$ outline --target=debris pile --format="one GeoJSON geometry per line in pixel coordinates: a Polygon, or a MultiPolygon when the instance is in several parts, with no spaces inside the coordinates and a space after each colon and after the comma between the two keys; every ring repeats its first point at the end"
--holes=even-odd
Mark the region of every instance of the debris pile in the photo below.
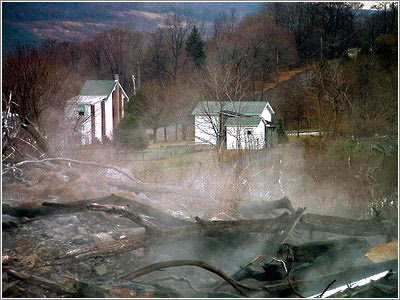
{"type": "Polygon", "coordinates": [[[351,288],[340,293],[340,297],[365,295],[369,297],[397,297],[397,225],[397,220],[387,219],[379,213],[370,220],[355,220],[332,216],[308,214],[306,208],[295,208],[287,197],[273,201],[253,201],[242,207],[238,218],[234,220],[216,219],[209,209],[215,199],[205,191],[173,186],[148,184],[135,179],[129,171],[110,166],[93,166],[113,170],[94,174],[85,170],[85,163],[70,160],[50,161],[17,166],[23,171],[17,180],[7,177],[3,185],[3,270],[3,297],[112,297],[123,298],[146,297],[306,297],[317,294],[322,296],[326,291],[384,271],[390,271],[385,277],[362,288],[351,288]],[[189,208],[194,201],[205,208],[200,214],[194,215],[189,208]],[[250,216],[265,213],[266,218],[254,219],[250,216]]]}

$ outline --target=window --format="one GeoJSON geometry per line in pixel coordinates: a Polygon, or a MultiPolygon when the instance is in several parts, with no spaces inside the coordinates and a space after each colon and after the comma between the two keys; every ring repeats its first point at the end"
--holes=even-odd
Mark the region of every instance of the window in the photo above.
{"type": "Polygon", "coordinates": [[[78,104],[77,107],[77,111],[79,116],[84,116],[85,114],[85,106],[81,104],[78,104]]]}
{"type": "Polygon", "coordinates": [[[247,136],[251,136],[253,134],[253,130],[251,129],[246,129],[246,134],[247,136]]]}

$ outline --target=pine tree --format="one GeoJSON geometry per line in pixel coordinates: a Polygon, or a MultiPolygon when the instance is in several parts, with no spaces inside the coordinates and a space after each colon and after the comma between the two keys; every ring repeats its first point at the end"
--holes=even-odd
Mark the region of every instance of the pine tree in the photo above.
{"type": "Polygon", "coordinates": [[[206,55],[204,49],[205,43],[201,38],[200,32],[197,29],[195,25],[186,41],[186,46],[185,48],[187,52],[189,57],[191,57],[194,63],[197,67],[200,67],[204,65],[206,59],[206,55]]]}
{"type": "Polygon", "coordinates": [[[130,148],[142,150],[147,148],[149,143],[147,134],[134,110],[134,106],[141,96],[140,91],[139,91],[138,95],[132,95],[129,102],[124,116],[119,123],[114,133],[114,141],[116,145],[120,147],[125,149],[130,148]]]}

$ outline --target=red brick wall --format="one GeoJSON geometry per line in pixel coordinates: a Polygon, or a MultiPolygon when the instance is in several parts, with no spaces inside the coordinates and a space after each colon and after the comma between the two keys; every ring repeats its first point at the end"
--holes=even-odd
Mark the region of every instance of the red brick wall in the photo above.
{"type": "Polygon", "coordinates": [[[91,144],[94,144],[95,142],[95,105],[91,105],[90,108],[91,108],[91,112],[90,116],[91,120],[91,144]]]}

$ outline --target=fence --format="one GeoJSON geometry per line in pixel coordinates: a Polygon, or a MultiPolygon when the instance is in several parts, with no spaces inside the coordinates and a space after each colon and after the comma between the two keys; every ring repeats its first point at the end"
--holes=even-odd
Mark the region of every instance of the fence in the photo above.
{"type": "Polygon", "coordinates": [[[111,145],[83,145],[76,149],[75,150],[72,156],[77,159],[95,161],[116,161],[120,162],[139,161],[152,161],[165,159],[184,154],[210,150],[214,148],[207,145],[197,145],[189,144],[187,145],[176,145],[170,146],[152,147],[142,150],[125,149],[125,150],[116,148],[111,145]]]}

